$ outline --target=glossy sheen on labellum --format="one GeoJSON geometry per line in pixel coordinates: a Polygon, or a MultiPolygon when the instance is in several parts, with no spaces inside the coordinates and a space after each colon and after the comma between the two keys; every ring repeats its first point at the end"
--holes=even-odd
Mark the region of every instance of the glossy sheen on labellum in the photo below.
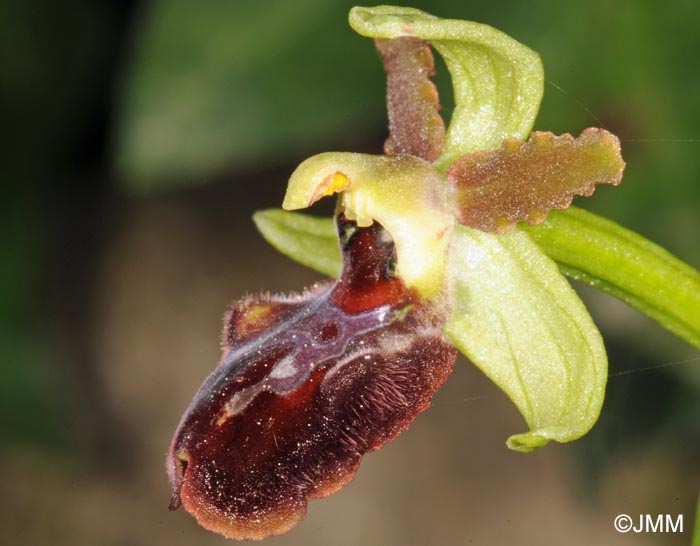
{"type": "Polygon", "coordinates": [[[350,482],[364,453],[378,448],[401,432],[429,405],[430,398],[451,372],[457,351],[442,334],[442,321],[393,274],[395,251],[389,234],[378,224],[360,229],[340,216],[339,223],[344,263],[343,273],[337,282],[320,285],[302,295],[285,297],[261,297],[234,303],[225,320],[223,360],[200,388],[181,421],[172,442],[167,465],[173,492],[170,509],[183,505],[206,528],[235,539],[259,539],[287,531],[304,517],[307,500],[329,495],[350,482]]]}

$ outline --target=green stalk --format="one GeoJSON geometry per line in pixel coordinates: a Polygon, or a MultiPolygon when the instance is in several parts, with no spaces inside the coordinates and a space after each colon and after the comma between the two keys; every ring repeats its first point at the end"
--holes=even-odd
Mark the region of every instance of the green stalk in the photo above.
{"type": "Polygon", "coordinates": [[[700,495],[698,498],[698,502],[695,513],[695,517],[694,528],[692,538],[691,546],[700,546],[700,495]]]}
{"type": "Polygon", "coordinates": [[[562,211],[552,211],[541,225],[524,227],[541,248],[558,263],[561,270],[565,275],[610,293],[657,321],[662,326],[700,350],[700,272],[687,265],[657,245],[607,219],[575,207],[562,211]]]}

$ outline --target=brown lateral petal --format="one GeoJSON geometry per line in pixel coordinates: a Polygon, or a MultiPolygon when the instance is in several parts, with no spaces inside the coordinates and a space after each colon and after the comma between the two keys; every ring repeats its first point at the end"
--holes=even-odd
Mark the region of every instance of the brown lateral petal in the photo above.
{"type": "Polygon", "coordinates": [[[439,113],[440,107],[437,89],[428,77],[434,76],[434,60],[428,43],[420,39],[409,37],[375,40],[376,46],[382,56],[385,69],[387,73],[387,101],[390,136],[385,142],[384,150],[387,155],[410,154],[431,162],[438,158],[443,148],[445,137],[445,124],[439,113]]]}
{"type": "Polygon", "coordinates": [[[605,183],[615,185],[620,183],[625,164],[621,157],[619,139],[604,129],[587,128],[576,140],[569,134],[558,136],[548,132],[533,132],[527,142],[508,138],[499,149],[478,152],[461,157],[447,170],[447,178],[456,188],[459,221],[466,226],[489,232],[505,232],[517,222],[524,220],[533,225],[542,222],[550,210],[567,208],[575,195],[591,196],[597,184],[605,183]]]}
{"type": "Polygon", "coordinates": [[[363,454],[378,448],[404,430],[428,404],[436,389],[445,381],[453,366],[457,351],[442,333],[442,321],[393,274],[394,246],[387,232],[376,222],[368,228],[358,228],[340,218],[345,270],[337,282],[322,285],[299,296],[253,298],[233,305],[226,318],[222,361],[202,385],[181,420],[171,445],[167,465],[173,492],[170,508],[185,507],[204,527],[235,539],[259,539],[287,531],[303,518],[308,500],[332,494],[352,480],[363,454]]]}

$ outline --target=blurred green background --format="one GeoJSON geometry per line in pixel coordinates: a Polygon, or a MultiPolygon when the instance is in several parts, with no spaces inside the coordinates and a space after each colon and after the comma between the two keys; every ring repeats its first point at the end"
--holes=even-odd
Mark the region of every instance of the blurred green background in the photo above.
{"type": "MultiPolygon", "coordinates": [[[[170,513],[163,459],[172,431],[198,385],[217,361],[220,317],[229,301],[250,292],[299,290],[319,277],[267,248],[252,226],[251,211],[280,204],[288,174],[307,156],[329,150],[379,152],[386,133],[383,71],[371,42],[354,34],[345,22],[352,2],[324,0],[204,1],[9,0],[0,4],[0,91],[3,119],[0,298],[0,527],[10,544],[65,545],[225,544],[226,540],[200,529],[184,512],[170,513]]],[[[272,544],[464,545],[469,544],[689,544],[693,507],[700,483],[700,361],[698,354],[619,302],[583,287],[581,292],[606,340],[612,371],[601,421],[585,439],[524,455],[508,452],[503,441],[524,426],[507,399],[465,360],[410,430],[379,453],[366,457],[354,483],[330,499],[312,502],[305,522],[272,544]],[[684,535],[617,535],[611,523],[617,513],[686,514],[684,535]]],[[[700,3],[690,0],[484,2],[406,0],[439,16],[484,22],[504,31],[542,54],[548,84],[536,129],[578,133],[587,126],[603,126],[620,136],[628,169],[620,189],[600,188],[593,199],[576,201],[652,238],[697,268],[700,260],[700,3]]],[[[450,114],[450,89],[443,65],[437,63],[445,116],[450,114]]]]}

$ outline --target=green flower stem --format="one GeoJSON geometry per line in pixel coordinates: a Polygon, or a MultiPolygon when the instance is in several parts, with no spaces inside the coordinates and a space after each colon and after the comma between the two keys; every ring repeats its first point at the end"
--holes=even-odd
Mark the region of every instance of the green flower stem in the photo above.
{"type": "Polygon", "coordinates": [[[691,546],[700,546],[700,495],[698,496],[698,502],[695,513],[695,520],[691,546]]]}
{"type": "Polygon", "coordinates": [[[536,226],[523,226],[543,250],[558,263],[561,270],[565,275],[610,293],[655,320],[662,326],[693,346],[700,349],[700,273],[655,244],[607,219],[575,207],[563,211],[554,211],[549,214],[545,222],[536,226]]]}

